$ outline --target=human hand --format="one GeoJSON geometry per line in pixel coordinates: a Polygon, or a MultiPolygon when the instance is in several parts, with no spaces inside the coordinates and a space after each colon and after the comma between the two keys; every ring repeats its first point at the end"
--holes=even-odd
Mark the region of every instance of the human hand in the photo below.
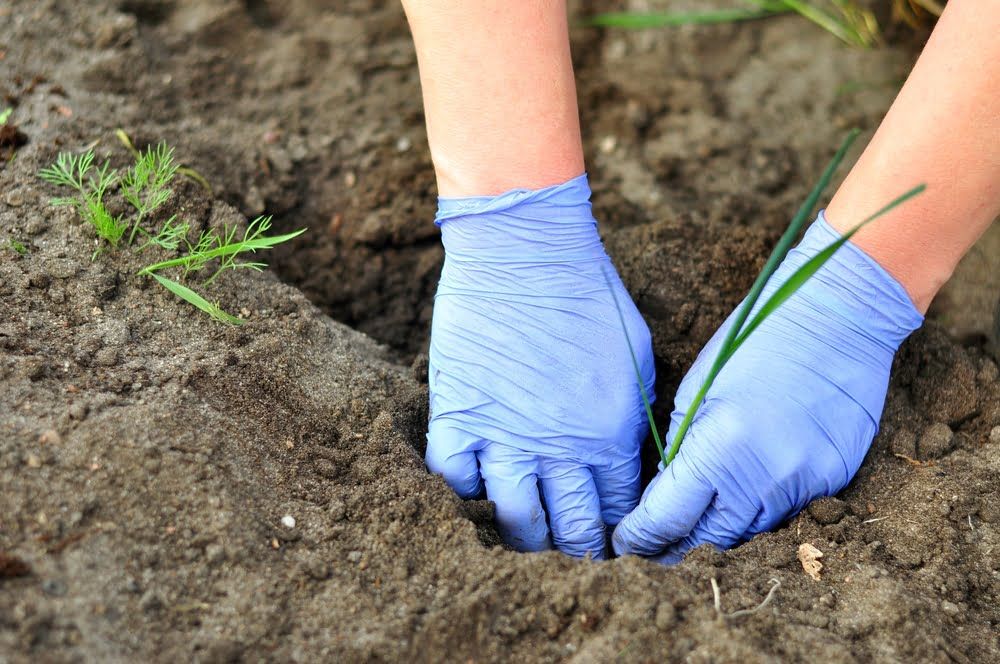
{"type": "Polygon", "coordinates": [[[537,551],[553,547],[575,556],[605,557],[605,525],[613,526],[637,504],[639,489],[639,448],[648,426],[632,362],[608,280],[612,281],[648,393],[652,395],[655,373],[649,332],[605,254],[590,207],[586,175],[539,191],[515,190],[496,197],[441,199],[438,214],[446,258],[435,302],[429,362],[431,412],[426,459],[429,470],[441,474],[462,498],[477,496],[484,483],[488,497],[495,502],[498,529],[506,542],[520,551],[537,551]]]}
{"type": "MultiPolygon", "coordinates": [[[[872,259],[848,242],[794,295],[750,336],[718,375],[672,463],[649,484],[638,507],[624,518],[614,532],[613,547],[618,554],[640,554],[667,563],[677,562],[691,549],[708,542],[725,549],[773,528],[818,497],[837,494],[855,475],[878,429],[894,353],[902,341],[923,322],[903,288],[872,259]]],[[[678,390],[667,440],[671,440],[706,375],[733,320],[731,315],[702,351],[678,390]]],[[[759,301],[763,303],[790,274],[840,236],[827,223],[822,214],[774,274],[759,301]]]]}

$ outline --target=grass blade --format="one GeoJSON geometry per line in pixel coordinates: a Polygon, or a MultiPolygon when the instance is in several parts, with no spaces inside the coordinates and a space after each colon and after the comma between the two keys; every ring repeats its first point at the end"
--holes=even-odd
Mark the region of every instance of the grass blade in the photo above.
{"type": "Polygon", "coordinates": [[[242,320],[224,311],[216,304],[210,302],[193,290],[179,283],[155,273],[149,273],[153,278],[169,291],[208,314],[214,319],[221,322],[236,325],[243,324],[242,320]]]}
{"type": "Polygon", "coordinates": [[[662,12],[652,13],[618,12],[602,13],[583,19],[586,25],[598,27],[609,27],[629,29],[638,29],[695,24],[706,24],[725,23],[757,19],[791,11],[792,9],[784,6],[782,2],[763,3],[760,8],[737,8],[698,12],[662,12]]]}
{"type": "Polygon", "coordinates": [[[780,239],[741,307],[720,348],[719,354],[716,358],[694,400],[689,407],[673,439],[669,450],[663,460],[666,465],[673,460],[688,429],[709,388],[729,357],[727,351],[732,345],[757,301],[765,285],[790,250],[793,243],[847,152],[860,132],[855,129],[849,133],[805,201],[780,239]]]}
{"type": "Polygon", "coordinates": [[[656,425],[650,402],[638,363],[634,348],[631,343],[623,313],[615,290],[605,265],[603,269],[606,282],[611,292],[630,354],[635,374],[640,390],[646,414],[657,449],[661,459],[665,459],[664,446],[656,425]]]}
{"type": "Polygon", "coordinates": [[[731,356],[760,324],[786,301],[832,257],[835,252],[847,242],[857,232],[866,225],[887,213],[899,205],[926,190],[926,185],[922,184],[911,189],[852,228],[840,238],[826,247],[797,270],[777,289],[740,333],[728,350],[728,355],[731,356]]]}

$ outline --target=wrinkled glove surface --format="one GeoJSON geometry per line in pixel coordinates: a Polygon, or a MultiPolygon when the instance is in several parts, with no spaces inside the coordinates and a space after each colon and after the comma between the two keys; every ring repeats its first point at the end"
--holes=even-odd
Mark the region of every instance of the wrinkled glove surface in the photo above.
{"type": "MultiPolygon", "coordinates": [[[[717,376],[674,461],[649,484],[638,507],[623,519],[612,537],[616,553],[652,556],[665,563],[678,562],[688,550],[707,542],[725,549],[775,527],[818,497],[832,495],[844,488],[858,470],[877,431],[885,399],[893,356],[902,341],[923,322],[901,285],[864,252],[849,242],[809,281],[750,336],[717,376]]],[[[732,315],[703,349],[678,390],[667,440],[671,440],[712,363],[732,321],[732,315]]],[[[795,269],[839,237],[820,214],[797,248],[787,256],[758,301],[759,307],[795,269]]]]}
{"type": "Polygon", "coordinates": [[[440,226],[446,257],[435,300],[429,360],[430,417],[426,462],[431,472],[440,473],[461,497],[474,497],[485,486],[488,498],[495,502],[498,528],[506,543],[521,551],[537,551],[555,547],[571,555],[605,557],[605,525],[613,526],[637,504],[639,492],[639,447],[648,430],[641,394],[607,278],[616,290],[647,389],[653,393],[654,367],[649,332],[604,251],[591,210],[586,174],[560,185],[534,191],[514,190],[495,197],[440,198],[436,223],[440,226]]]}

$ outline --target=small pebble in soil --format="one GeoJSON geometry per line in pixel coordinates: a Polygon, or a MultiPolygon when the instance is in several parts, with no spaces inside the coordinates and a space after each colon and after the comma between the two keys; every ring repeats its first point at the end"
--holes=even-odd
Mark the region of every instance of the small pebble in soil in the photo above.
{"type": "Polygon", "coordinates": [[[599,143],[599,148],[602,153],[609,154],[613,152],[617,145],[617,138],[611,134],[602,138],[599,143]]]}
{"type": "Polygon", "coordinates": [[[921,434],[917,442],[917,447],[918,459],[923,460],[930,460],[939,458],[949,451],[954,441],[954,433],[948,425],[943,423],[936,423],[927,427],[921,434]]]}
{"type": "Polygon", "coordinates": [[[989,437],[989,441],[994,444],[1000,444],[1000,425],[993,427],[990,433],[989,437]]]}
{"type": "Polygon", "coordinates": [[[58,445],[61,441],[61,436],[55,429],[50,429],[41,433],[39,437],[38,442],[43,445],[58,445]]]}
{"type": "Polygon", "coordinates": [[[227,556],[224,547],[219,544],[211,544],[206,547],[205,552],[205,556],[208,563],[214,565],[223,562],[227,556]]]}
{"type": "Polygon", "coordinates": [[[282,516],[281,522],[283,526],[290,529],[295,528],[296,524],[296,520],[293,516],[289,515],[282,516]]]}
{"type": "Polygon", "coordinates": [[[60,597],[65,595],[67,591],[67,587],[65,583],[57,579],[48,579],[43,581],[41,587],[43,592],[48,595],[56,597],[60,597]]]}
{"type": "Polygon", "coordinates": [[[412,142],[410,138],[406,136],[402,136],[397,140],[396,145],[396,150],[399,152],[405,152],[409,150],[412,146],[412,142]]]}
{"type": "Polygon", "coordinates": [[[944,599],[941,603],[941,608],[942,612],[952,617],[957,616],[960,612],[959,606],[954,603],[944,599]]]}
{"type": "Polygon", "coordinates": [[[823,525],[829,525],[837,523],[844,517],[847,512],[847,504],[842,500],[832,497],[823,497],[812,502],[808,507],[809,514],[819,523],[823,525]]]}
{"type": "Polygon", "coordinates": [[[139,608],[145,612],[152,612],[157,611],[163,607],[163,602],[159,594],[152,590],[149,590],[143,594],[139,601],[139,608]]]}
{"type": "Polygon", "coordinates": [[[359,551],[350,551],[347,555],[347,560],[353,563],[356,563],[361,560],[363,554],[359,551]]]}
{"type": "Polygon", "coordinates": [[[335,521],[339,521],[345,518],[346,514],[346,505],[340,500],[334,499],[329,502],[328,512],[331,520],[335,521]]]}

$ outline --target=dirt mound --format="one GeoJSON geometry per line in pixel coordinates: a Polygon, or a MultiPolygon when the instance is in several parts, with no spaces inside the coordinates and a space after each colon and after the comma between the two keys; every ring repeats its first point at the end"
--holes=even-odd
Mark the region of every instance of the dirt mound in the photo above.
{"type": "MultiPolygon", "coordinates": [[[[397,3],[356,0],[340,3],[133,0],[95,3],[15,2],[0,10],[0,86],[28,143],[0,167],[0,628],[0,661],[391,661],[628,660],[994,661],[1000,658],[1000,381],[981,337],[958,343],[934,320],[907,342],[897,358],[881,433],[856,480],[839,497],[817,501],[785,527],[726,554],[703,548],[672,569],[631,558],[595,564],[554,554],[520,555],[498,546],[489,502],[460,502],[421,462],[427,396],[421,357],[441,253],[433,224],[433,178],[426,152],[412,47],[397,3]],[[248,319],[240,328],[223,328],[139,276],[137,258],[109,251],[91,262],[94,238],[34,175],[61,150],[90,146],[119,166],[129,159],[112,132],[121,125],[139,145],[163,139],[212,183],[212,192],[185,180],[169,204],[197,229],[272,211],[285,227],[311,227],[301,241],[274,254],[276,273],[227,273],[208,292],[248,319]],[[803,542],[823,551],[820,582],[806,576],[796,555],[803,542]]],[[[776,235],[847,122],[873,127],[911,53],[852,53],[791,19],[671,32],[573,34],[596,201],[610,251],[653,330],[662,409],[701,345],[745,291],[776,235]],[[867,85],[845,93],[836,87],[873,69],[867,85]]]]}

